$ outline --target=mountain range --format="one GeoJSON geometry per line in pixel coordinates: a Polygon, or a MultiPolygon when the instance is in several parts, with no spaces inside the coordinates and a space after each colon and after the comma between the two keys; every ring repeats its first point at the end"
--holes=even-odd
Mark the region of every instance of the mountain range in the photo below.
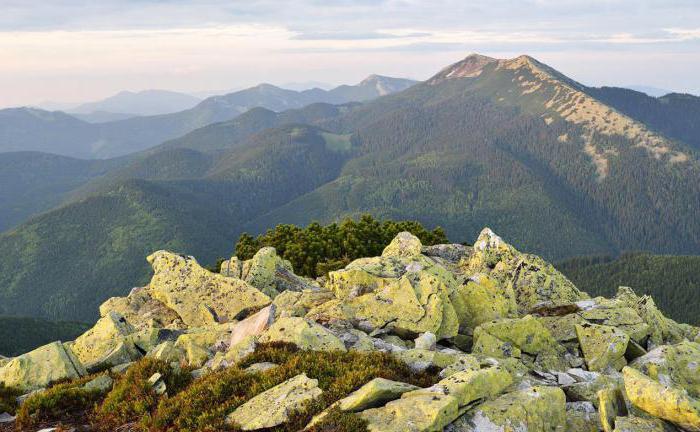
{"type": "Polygon", "coordinates": [[[586,87],[527,55],[503,60],[473,54],[422,82],[403,89],[377,84],[375,77],[357,86],[377,98],[361,99],[359,88],[293,92],[266,85],[220,97],[208,98],[193,109],[175,114],[105,123],[125,134],[118,150],[141,150],[121,158],[105,161],[62,160],[55,163],[76,164],[75,183],[55,181],[59,199],[44,206],[60,205],[0,235],[0,312],[57,319],[92,320],[97,306],[107,297],[124,294],[124,287],[144,284],[150,272],[142,257],[159,248],[194,254],[204,264],[232,254],[234,240],[244,231],[258,233],[278,223],[304,224],[369,213],[381,218],[416,219],[428,226],[442,225],[453,242],[472,240],[485,224],[512,240],[515,246],[554,260],[589,254],[615,254],[627,250],[644,250],[656,253],[683,254],[700,253],[700,167],[699,150],[700,97],[673,94],[657,99],[632,90],[586,87]]]}
{"type": "Polygon", "coordinates": [[[143,150],[212,123],[229,120],[255,107],[262,107],[275,111],[298,108],[317,102],[323,102],[336,104],[354,101],[365,101],[395,91],[402,90],[415,83],[410,80],[373,75],[354,86],[343,85],[330,90],[315,89],[300,91],[288,90],[266,84],[220,96],[209,97],[190,109],[168,114],[142,116],[98,123],[90,123],[61,112],[51,112],[34,108],[16,108],[0,110],[0,152],[23,151],[38,151],[85,159],[118,157],[143,150]]]}

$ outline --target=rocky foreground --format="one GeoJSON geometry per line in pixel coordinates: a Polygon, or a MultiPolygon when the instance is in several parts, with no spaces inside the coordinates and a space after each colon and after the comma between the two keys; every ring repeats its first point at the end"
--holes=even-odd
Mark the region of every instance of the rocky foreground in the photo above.
{"type": "MultiPolygon", "coordinates": [[[[100,308],[101,317],[94,327],[70,343],[54,342],[13,359],[0,359],[0,383],[33,395],[55,382],[107,371],[84,385],[109,389],[115,377],[143,357],[157,358],[180,368],[188,367],[197,382],[218,371],[233,368],[260,346],[276,342],[290,343],[305,351],[385,351],[409,366],[414,373],[439,370],[439,382],[426,388],[381,378],[370,380],[314,417],[307,429],[323,421],[331,410],[357,413],[370,431],[675,431],[700,431],[700,329],[667,319],[648,296],[638,296],[629,288],[621,286],[615,298],[589,298],[542,258],[519,252],[486,228],[472,247],[452,244],[425,247],[410,233],[400,233],[379,257],[362,258],[315,281],[301,277],[271,248],[263,248],[248,262],[234,258],[223,263],[220,274],[205,271],[192,257],[161,251],[147,257],[155,272],[149,286],[133,289],[127,297],[109,299],[100,308]]],[[[254,396],[225,414],[225,423],[237,430],[258,430],[283,426],[293,412],[321,397],[324,391],[310,369],[254,396]]],[[[167,397],[168,387],[156,372],[149,380],[153,393],[167,397]]],[[[252,364],[246,371],[266,371],[279,366],[272,362],[252,364]]]]}

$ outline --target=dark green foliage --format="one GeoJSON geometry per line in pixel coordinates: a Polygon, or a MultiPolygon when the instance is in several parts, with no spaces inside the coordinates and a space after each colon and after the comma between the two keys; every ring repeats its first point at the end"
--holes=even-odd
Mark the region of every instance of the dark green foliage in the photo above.
{"type": "Polygon", "coordinates": [[[27,430],[40,424],[58,421],[69,421],[74,418],[82,418],[103,395],[99,390],[87,390],[81,387],[97,376],[93,375],[76,380],[57,384],[44,391],[31,396],[23,403],[17,413],[17,427],[21,430],[27,430]]]}
{"type": "MultiPolygon", "coordinates": [[[[161,401],[149,428],[154,432],[174,432],[215,431],[228,430],[223,422],[227,414],[254,396],[304,372],[310,378],[318,379],[323,392],[319,398],[306,405],[304,411],[293,413],[289,422],[271,430],[278,431],[298,431],[303,429],[313,416],[319,413],[332,403],[352,392],[371,379],[379,377],[406,382],[425,387],[434,384],[438,379],[436,374],[428,372],[414,373],[403,363],[386,353],[336,352],[323,352],[301,351],[292,345],[281,343],[259,345],[254,353],[245,358],[238,366],[212,373],[195,382],[177,396],[161,401]],[[270,370],[254,374],[247,374],[241,369],[252,364],[266,361],[281,365],[270,370]]],[[[341,431],[364,430],[358,421],[342,416],[345,429],[337,429],[341,431]]]]}
{"type": "Polygon", "coordinates": [[[308,429],[305,429],[306,432],[365,432],[367,429],[367,421],[363,419],[356,413],[342,411],[337,408],[332,408],[324,418],[316,424],[308,429]]]}
{"type": "Polygon", "coordinates": [[[616,259],[604,256],[575,258],[558,264],[557,268],[575,283],[577,287],[592,294],[609,297],[614,296],[619,286],[629,286],[639,295],[647,294],[651,296],[659,308],[668,316],[679,322],[700,325],[700,304],[697,299],[700,294],[700,256],[672,256],[637,253],[623,255],[616,259]]]}
{"type": "Polygon", "coordinates": [[[22,391],[16,388],[12,387],[6,387],[4,383],[0,382],[0,414],[4,412],[14,414],[17,406],[16,402],[16,398],[22,394],[22,391]]]}
{"type": "Polygon", "coordinates": [[[291,262],[296,273],[306,276],[315,277],[343,267],[354,259],[380,255],[384,249],[399,232],[407,231],[417,236],[425,246],[449,242],[444,231],[439,227],[429,231],[417,221],[380,221],[365,213],[357,220],[346,218],[340,222],[323,226],[315,221],[304,228],[293,225],[280,225],[255,238],[246,233],[242,234],[235,247],[236,255],[241,259],[250,259],[261,247],[273,246],[281,256],[291,262]]]}
{"type": "Polygon", "coordinates": [[[58,340],[65,341],[72,340],[87,330],[90,326],[86,324],[74,322],[56,322],[33,318],[19,317],[6,317],[0,316],[0,355],[9,356],[14,356],[22,354],[39,346],[58,340]]]}
{"type": "Polygon", "coordinates": [[[159,402],[159,396],[155,394],[148,380],[154,373],[160,373],[167,387],[168,395],[173,396],[188,385],[191,380],[190,370],[186,369],[180,370],[174,370],[172,366],[162,361],[150,358],[144,358],[129,368],[125,374],[118,379],[106,397],[95,409],[92,415],[93,422],[100,430],[111,431],[123,424],[141,420],[145,421],[159,402]]]}

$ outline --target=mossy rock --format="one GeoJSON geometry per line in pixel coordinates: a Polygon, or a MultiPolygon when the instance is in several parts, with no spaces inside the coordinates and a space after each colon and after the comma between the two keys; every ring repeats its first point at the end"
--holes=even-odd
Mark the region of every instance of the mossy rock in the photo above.
{"type": "Polygon", "coordinates": [[[60,342],[53,342],[14,358],[0,369],[0,381],[9,387],[15,387],[25,391],[29,391],[45,387],[54,382],[69,379],[76,379],[87,374],[86,370],[68,346],[66,346],[60,342]]]}
{"type": "Polygon", "coordinates": [[[320,351],[346,351],[345,346],[341,340],[329,330],[314,322],[303,318],[295,317],[289,317],[285,318],[281,318],[271,325],[259,338],[260,343],[279,342],[291,343],[302,349],[320,351]]]}
{"type": "Polygon", "coordinates": [[[581,348],[583,352],[588,369],[592,371],[601,371],[611,368],[618,371],[627,364],[626,360],[624,356],[629,342],[629,335],[614,327],[586,323],[582,325],[576,325],[576,331],[581,348]]]}
{"type": "Polygon", "coordinates": [[[638,358],[630,365],[651,378],[664,384],[681,388],[686,391],[692,398],[700,399],[700,343],[685,341],[678,344],[661,346],[638,358]]]}
{"type": "Polygon", "coordinates": [[[624,382],[627,395],[634,406],[651,415],[671,422],[686,430],[693,432],[700,432],[700,401],[689,396],[687,392],[681,388],[665,385],[651,378],[630,366],[623,369],[624,382]]]}
{"type": "Polygon", "coordinates": [[[269,297],[243,280],[226,277],[220,274],[210,272],[199,265],[193,257],[179,255],[164,251],[158,251],[148,257],[148,262],[153,266],[154,274],[148,287],[149,294],[177,313],[183,322],[190,327],[200,327],[218,323],[232,321],[242,314],[267,306],[272,301],[269,297]]]}
{"type": "Polygon", "coordinates": [[[448,395],[429,395],[421,394],[407,397],[405,393],[403,398],[388,403],[383,407],[366,410],[360,413],[360,417],[367,422],[367,431],[372,432],[399,432],[414,431],[419,432],[440,431],[458,417],[458,403],[456,398],[448,395]]]}
{"type": "Polygon", "coordinates": [[[139,355],[133,344],[126,337],[135,332],[135,328],[122,316],[115,312],[109,312],[104,317],[100,318],[94,326],[75,340],[71,347],[73,351],[88,371],[109,367],[136,359],[139,355]]]}
{"type": "Polygon", "coordinates": [[[548,431],[565,432],[567,427],[566,408],[566,399],[562,390],[555,387],[546,387],[538,386],[506,394],[477,406],[455,422],[452,431],[548,431]]]}
{"type": "Polygon", "coordinates": [[[486,334],[501,341],[509,343],[520,351],[531,355],[535,355],[543,353],[562,353],[563,349],[552,336],[549,332],[537,319],[530,315],[521,318],[513,319],[503,319],[482,324],[475,329],[474,334],[474,339],[475,353],[481,337],[486,334]]]}

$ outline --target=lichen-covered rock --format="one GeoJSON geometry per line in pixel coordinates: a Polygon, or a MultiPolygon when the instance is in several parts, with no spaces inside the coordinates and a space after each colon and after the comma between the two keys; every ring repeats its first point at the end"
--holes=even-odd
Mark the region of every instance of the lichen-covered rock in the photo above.
{"type": "Polygon", "coordinates": [[[619,417],[616,419],[614,432],[674,432],[678,430],[661,420],[652,418],[644,418],[630,415],[625,417],[619,417]]]}
{"type": "Polygon", "coordinates": [[[643,356],[638,358],[630,365],[655,380],[665,385],[679,387],[686,391],[693,398],[700,399],[700,344],[687,341],[677,344],[660,346],[643,356]]]}
{"type": "Polygon", "coordinates": [[[181,329],[185,327],[184,324],[177,313],[152,297],[148,290],[144,288],[134,288],[127,297],[113,297],[105,301],[99,308],[101,317],[105,317],[111,312],[116,312],[125,318],[135,329],[139,330],[147,328],[154,328],[181,329]]]}
{"type": "Polygon", "coordinates": [[[257,310],[268,305],[272,301],[268,296],[240,279],[230,278],[208,271],[200,266],[193,257],[179,255],[164,251],[159,251],[147,257],[154,270],[154,275],[148,287],[149,293],[155,298],[177,313],[186,325],[196,327],[235,320],[241,313],[257,310]]]}
{"type": "Polygon", "coordinates": [[[383,407],[366,410],[360,413],[361,418],[368,422],[367,427],[368,431],[373,432],[439,432],[458,417],[458,402],[453,396],[432,394],[434,395],[415,395],[411,397],[403,397],[388,403],[383,407]]]}
{"type": "Polygon", "coordinates": [[[620,371],[627,363],[624,356],[626,351],[630,336],[614,327],[586,323],[582,325],[576,325],[576,333],[589,370],[594,371],[601,371],[610,368],[620,371]]]}
{"type": "Polygon", "coordinates": [[[546,431],[565,432],[567,427],[566,410],[566,399],[562,390],[555,387],[546,387],[538,386],[506,394],[494,400],[486,402],[476,407],[455,422],[448,430],[452,432],[483,432],[487,431],[520,432],[542,432],[546,431]]]}
{"type": "Polygon", "coordinates": [[[617,292],[616,299],[624,303],[635,310],[640,317],[649,327],[650,339],[649,337],[650,348],[664,344],[671,344],[681,342],[686,336],[681,325],[663,315],[656,305],[654,301],[650,296],[646,295],[640,297],[636,295],[632,289],[628,287],[619,287],[617,292]]]}
{"type": "Polygon", "coordinates": [[[592,403],[597,408],[599,403],[598,391],[609,388],[616,388],[621,389],[623,386],[622,377],[618,372],[614,375],[605,375],[601,373],[595,372],[584,371],[580,369],[570,369],[567,373],[577,381],[573,384],[566,385],[563,389],[567,396],[567,400],[574,401],[584,401],[592,403]]]}
{"type": "Polygon", "coordinates": [[[376,277],[363,270],[353,268],[329,273],[329,282],[335,289],[336,294],[352,312],[354,321],[365,321],[373,328],[383,328],[389,326],[397,333],[406,335],[433,332],[439,339],[457,335],[459,324],[455,311],[449,299],[450,289],[437,277],[426,272],[419,271],[411,274],[405,274],[399,278],[388,278],[376,277]]]}
{"type": "Polygon", "coordinates": [[[248,336],[257,336],[259,335],[269,328],[275,319],[275,312],[276,308],[274,304],[273,304],[262,309],[258,312],[235,324],[231,332],[231,338],[229,343],[229,347],[235,345],[248,336]]]}
{"type": "Polygon", "coordinates": [[[435,350],[437,341],[436,337],[433,333],[429,332],[425,332],[418,337],[414,340],[415,348],[425,350],[435,350]]]}
{"type": "Polygon", "coordinates": [[[387,257],[393,256],[396,257],[413,257],[421,254],[422,250],[422,245],[420,240],[412,234],[408,232],[400,232],[382,252],[382,256],[387,257]]]}
{"type": "Polygon", "coordinates": [[[615,299],[607,299],[599,297],[591,300],[591,305],[579,313],[582,318],[591,323],[605,325],[617,328],[628,334],[633,341],[640,342],[644,341],[650,333],[650,327],[639,315],[633,308],[627,306],[625,303],[615,299]]]}
{"type": "Polygon", "coordinates": [[[414,391],[406,394],[407,397],[416,394],[428,394],[433,393],[446,395],[450,395],[456,398],[459,406],[462,407],[467,405],[474,401],[481,399],[490,399],[500,394],[513,383],[511,375],[506,370],[499,366],[476,370],[467,370],[453,373],[448,377],[443,379],[431,387],[414,391]]]}
{"type": "Polygon", "coordinates": [[[601,389],[597,394],[599,415],[601,426],[604,432],[613,432],[617,418],[626,416],[628,414],[624,398],[619,388],[612,387],[610,388],[601,389]]]}
{"type": "Polygon", "coordinates": [[[572,432],[599,432],[602,428],[600,421],[599,415],[592,403],[588,402],[567,402],[566,407],[567,429],[565,430],[572,432]]]}
{"type": "Polygon", "coordinates": [[[108,374],[101,374],[83,385],[82,388],[86,390],[91,391],[105,392],[111,389],[114,382],[113,378],[108,374]]]}
{"type": "Polygon", "coordinates": [[[407,364],[413,371],[423,371],[430,367],[434,367],[443,368],[448,366],[453,363],[458,359],[459,355],[450,353],[444,353],[437,351],[414,349],[407,349],[409,350],[396,351],[391,354],[397,358],[407,364]]]}
{"type": "Polygon", "coordinates": [[[474,244],[474,252],[461,263],[462,272],[469,275],[480,273],[485,273],[503,287],[513,291],[515,295],[519,312],[525,314],[542,304],[555,305],[569,304],[589,297],[584,293],[580,292],[564,275],[557,271],[554,267],[537,256],[520,253],[513,247],[505,242],[488,228],[484,228],[474,244]]]}
{"type": "Polygon", "coordinates": [[[248,261],[242,267],[241,274],[241,278],[271,298],[274,298],[281,293],[285,291],[301,291],[314,288],[319,289],[317,284],[309,279],[298,276],[294,274],[292,266],[290,262],[279,257],[273,247],[263,247],[248,261]]]}
{"type": "Polygon", "coordinates": [[[402,394],[419,388],[413,385],[381,378],[376,378],[371,380],[344,398],[332,404],[325,410],[321,413],[315,416],[306,428],[308,428],[316,424],[326,417],[329,411],[336,408],[342,411],[357,412],[382,406],[389,402],[400,398],[402,394]]]}
{"type": "Polygon", "coordinates": [[[209,360],[211,353],[204,344],[201,343],[201,339],[197,339],[196,334],[184,334],[179,337],[174,346],[178,348],[185,354],[183,360],[187,362],[191,367],[198,368],[204,365],[209,360]]]}
{"type": "Polygon", "coordinates": [[[421,253],[427,256],[441,259],[449,263],[455,264],[469,255],[472,251],[471,247],[456,243],[457,244],[444,244],[425,246],[422,247],[421,253]]]}
{"type": "Polygon", "coordinates": [[[342,341],[329,330],[318,324],[306,319],[297,317],[279,318],[268,330],[267,330],[260,336],[259,342],[285,342],[292,343],[302,349],[321,351],[332,351],[337,350],[342,351],[346,350],[345,346],[342,341]]]}
{"type": "Polygon", "coordinates": [[[175,342],[171,341],[166,341],[156,346],[153,350],[148,352],[147,357],[150,357],[164,361],[168,363],[180,363],[184,359],[186,355],[184,351],[181,347],[175,345],[175,342]]]}
{"type": "Polygon", "coordinates": [[[493,280],[484,275],[474,275],[464,284],[458,287],[450,298],[457,314],[460,324],[460,331],[475,328],[481,324],[502,318],[511,318],[516,316],[517,307],[513,291],[499,287],[493,280]]]}
{"type": "Polygon", "coordinates": [[[303,291],[286,291],[275,297],[273,303],[276,309],[275,313],[277,317],[303,317],[312,309],[336,298],[332,291],[324,290],[305,290],[303,291]]]}
{"type": "Polygon", "coordinates": [[[535,355],[545,353],[550,353],[554,354],[562,352],[563,349],[552,336],[549,332],[537,319],[530,315],[521,318],[513,319],[502,319],[481,324],[474,331],[474,353],[482,353],[476,349],[480,346],[479,339],[485,335],[488,335],[501,341],[512,344],[513,347],[524,353],[535,355]]]}
{"type": "Polygon", "coordinates": [[[277,426],[287,422],[291,413],[300,408],[306,403],[320,396],[323,392],[318,386],[318,380],[309,378],[304,374],[300,374],[254,397],[239,407],[226,417],[226,424],[235,425],[245,431],[250,431],[277,426]]]}
{"type": "Polygon", "coordinates": [[[53,342],[12,359],[0,369],[0,381],[9,387],[17,387],[25,391],[33,390],[45,387],[55,381],[78,378],[87,374],[85,369],[69,348],[60,342],[53,342]]]}
{"type": "Polygon", "coordinates": [[[680,388],[668,386],[654,380],[630,366],[623,369],[624,382],[627,396],[634,406],[651,415],[671,422],[689,431],[696,432],[700,431],[700,401],[689,396],[687,392],[680,388]]]}
{"type": "Polygon", "coordinates": [[[207,362],[206,366],[213,370],[223,369],[234,365],[244,358],[246,356],[254,352],[258,342],[258,336],[249,336],[232,346],[225,352],[217,352],[211,360],[207,362]]]}
{"type": "Polygon", "coordinates": [[[123,316],[115,312],[108,312],[104,317],[100,318],[94,326],[76,339],[71,348],[77,357],[88,371],[111,366],[133,360],[139,357],[135,347],[125,339],[136,330],[123,316]]]}

